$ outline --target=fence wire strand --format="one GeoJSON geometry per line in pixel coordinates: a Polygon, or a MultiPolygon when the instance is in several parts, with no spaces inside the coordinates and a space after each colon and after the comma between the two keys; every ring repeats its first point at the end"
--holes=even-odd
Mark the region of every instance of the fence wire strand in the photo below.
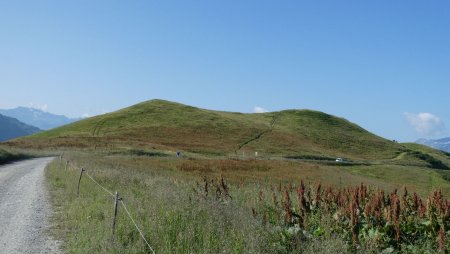
{"type": "Polygon", "coordinates": [[[153,249],[148,242],[140,229],[132,217],[126,206],[122,200],[120,200],[121,203],[128,216],[133,223],[136,228],[140,234],[142,238],[145,242],[152,252],[154,254],[155,254],[154,250],[153,249]]]}
{"type": "Polygon", "coordinates": [[[113,197],[115,197],[115,195],[110,191],[97,182],[92,176],[90,176],[88,172],[86,171],[88,170],[85,170],[85,174],[95,183],[106,192],[113,197]]]}
{"type": "MultiPolygon", "coordinates": [[[[147,245],[153,254],[155,254],[155,252],[149,243],[146,239],[143,233],[131,215],[125,204],[121,198],[120,200],[119,200],[123,207],[127,215],[130,219],[139,233],[141,237],[147,245]]],[[[110,191],[104,187],[99,183],[90,175],[89,174],[86,169],[83,169],[85,173],[88,177],[90,179],[106,192],[114,198],[115,198],[115,195],[110,191]]],[[[67,163],[67,165],[73,169],[77,170],[81,170],[73,163],[67,163]]]]}
{"type": "MultiPolygon", "coordinates": [[[[89,178],[101,188],[106,192],[113,197],[115,197],[115,195],[109,190],[96,181],[93,177],[89,174],[87,169],[83,169],[85,173],[88,177],[89,178]]],[[[72,167],[72,169],[79,170],[81,169],[78,167],[73,163],[68,163],[69,167],[72,167]]]]}

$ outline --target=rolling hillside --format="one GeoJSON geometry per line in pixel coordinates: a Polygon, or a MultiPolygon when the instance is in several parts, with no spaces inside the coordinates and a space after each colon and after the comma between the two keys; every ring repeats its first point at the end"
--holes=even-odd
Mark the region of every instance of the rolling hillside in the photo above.
{"type": "MultiPolygon", "coordinates": [[[[244,223],[260,218],[265,221],[264,217],[277,218],[273,224],[262,223],[261,232],[268,232],[267,227],[288,228],[285,219],[285,204],[290,204],[289,194],[294,202],[292,207],[301,207],[297,190],[305,182],[312,191],[320,192],[320,186],[336,188],[336,193],[345,193],[353,185],[362,190],[365,183],[374,194],[386,191],[386,198],[404,188],[409,191],[411,196],[424,198],[438,188],[444,197],[450,196],[450,154],[417,144],[399,144],[379,137],[346,120],[320,112],[308,110],[289,110],[259,114],[247,114],[206,110],[166,101],[151,100],[111,113],[87,119],[58,128],[8,142],[17,147],[66,149],[63,157],[76,167],[72,170],[65,170],[64,163],[56,159],[47,170],[49,185],[64,215],[57,217],[57,228],[66,230],[60,235],[79,240],[70,242],[69,252],[94,252],[91,247],[111,237],[105,230],[93,231],[92,228],[102,228],[111,219],[102,215],[86,221],[86,214],[101,210],[109,210],[112,203],[102,195],[96,183],[81,180],[82,190],[76,197],[75,181],[80,175],[77,166],[85,168],[108,189],[120,190],[121,195],[140,212],[138,218],[148,218],[148,214],[152,214],[154,219],[145,220],[141,225],[156,235],[149,235],[152,240],[162,236],[179,243],[180,235],[185,234],[187,245],[198,240],[191,240],[192,228],[205,235],[202,239],[211,239],[210,235],[219,235],[220,243],[225,237],[211,230],[224,228],[223,220],[231,228],[226,237],[240,235],[245,239],[250,235],[261,235],[244,223]],[[187,155],[178,158],[173,154],[177,150],[182,150],[187,155]],[[346,162],[338,163],[333,160],[337,157],[344,157],[346,162]],[[226,201],[219,195],[225,195],[229,189],[231,194],[226,201]],[[252,159],[256,151],[261,159],[252,159]],[[75,220],[67,220],[68,213],[75,220]]],[[[119,233],[126,251],[143,252],[138,243],[129,244],[130,233],[119,233]]],[[[161,252],[190,252],[164,248],[168,242],[165,238],[156,243],[161,252]]],[[[318,213],[334,219],[335,211],[318,213]]],[[[308,225],[313,225],[314,216],[308,216],[308,225]]],[[[269,228],[276,236],[285,236],[279,232],[269,228]]],[[[260,241],[264,243],[275,237],[271,236],[260,241]]],[[[361,206],[360,211],[366,212],[365,207],[361,206]]],[[[436,238],[433,234],[430,238],[434,242],[436,238]]],[[[263,250],[254,252],[276,252],[263,250]]],[[[389,225],[385,222],[376,225],[389,225]]],[[[314,228],[311,234],[318,231],[314,228]]]]}
{"type": "Polygon", "coordinates": [[[256,114],[247,114],[207,110],[161,100],[151,100],[114,112],[86,119],[54,129],[10,141],[5,143],[16,148],[83,150],[102,156],[122,156],[132,160],[135,156],[153,158],[148,160],[160,167],[193,171],[219,169],[229,178],[236,175],[254,178],[256,173],[272,179],[311,179],[333,185],[352,184],[363,182],[370,183],[381,188],[390,189],[407,186],[423,194],[439,186],[446,194],[450,193],[450,154],[418,144],[410,143],[399,144],[379,137],[344,119],[316,111],[308,110],[293,110],[256,114]],[[183,151],[185,160],[171,160],[170,156],[160,162],[157,158],[162,155],[174,154],[175,151],[183,151]],[[260,164],[248,165],[245,159],[254,159],[257,151],[260,164]],[[345,162],[339,163],[335,162],[336,157],[343,157],[345,162]],[[230,174],[226,173],[246,168],[242,172],[230,174]],[[237,157],[244,159],[235,161],[237,157]]]}
{"type": "Polygon", "coordinates": [[[36,127],[25,124],[14,118],[8,117],[0,114],[0,141],[4,141],[15,138],[32,134],[40,131],[40,129],[36,128],[36,127]]]}
{"type": "Polygon", "coordinates": [[[308,110],[289,110],[258,114],[247,114],[207,110],[161,100],[151,100],[111,113],[94,117],[48,131],[36,134],[29,138],[18,139],[12,142],[16,145],[34,147],[78,147],[83,148],[106,147],[118,148],[123,147],[133,147],[169,150],[181,150],[196,153],[222,155],[240,154],[257,152],[262,155],[268,154],[282,156],[304,156],[343,157],[351,159],[387,159],[394,158],[404,150],[402,146],[377,136],[346,120],[320,112],[308,110]]]}

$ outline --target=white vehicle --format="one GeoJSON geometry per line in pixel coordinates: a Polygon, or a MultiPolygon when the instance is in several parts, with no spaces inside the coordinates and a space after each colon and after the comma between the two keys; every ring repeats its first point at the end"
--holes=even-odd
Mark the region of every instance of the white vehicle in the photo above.
{"type": "Polygon", "coordinates": [[[336,158],[336,162],[343,162],[343,159],[341,158],[336,158]]]}

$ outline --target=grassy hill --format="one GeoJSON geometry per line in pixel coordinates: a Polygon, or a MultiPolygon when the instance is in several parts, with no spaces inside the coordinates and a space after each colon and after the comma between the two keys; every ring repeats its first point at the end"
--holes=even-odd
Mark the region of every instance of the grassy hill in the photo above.
{"type": "MultiPolygon", "coordinates": [[[[317,165],[317,172],[302,173],[299,177],[322,181],[334,185],[343,178],[344,183],[370,182],[388,189],[403,186],[414,186],[419,179],[426,182],[417,187],[424,193],[438,186],[450,194],[450,154],[417,144],[400,144],[381,138],[342,118],[311,110],[289,110],[259,114],[248,114],[207,110],[161,100],[151,100],[114,112],[94,117],[48,131],[10,141],[8,144],[24,148],[86,149],[90,151],[95,149],[104,155],[147,156],[170,154],[181,149],[189,158],[197,160],[189,162],[187,167],[201,172],[205,168],[222,168],[222,171],[231,171],[243,167],[253,174],[259,170],[259,166],[227,161],[225,169],[220,161],[211,163],[211,159],[226,160],[236,158],[253,158],[256,151],[260,159],[277,160],[273,162],[265,160],[263,164],[271,166],[274,171],[264,177],[283,179],[290,179],[306,165],[294,162],[311,163],[317,165]],[[339,164],[334,161],[336,157],[343,157],[347,161],[339,164]],[[282,168],[290,169],[282,174],[282,168]],[[283,163],[287,160],[294,163],[283,163]]],[[[169,162],[169,168],[175,168],[174,162],[169,162]]],[[[183,168],[182,164],[175,167],[183,168]]]]}
{"type": "Polygon", "coordinates": [[[64,161],[55,160],[46,171],[53,202],[62,211],[55,216],[55,236],[68,243],[63,247],[70,253],[124,252],[143,253],[149,251],[125,216],[123,209],[119,209],[118,229],[113,244],[110,243],[111,208],[111,202],[96,183],[82,176],[80,196],[76,194],[81,167],[107,189],[120,192],[158,253],[244,253],[314,253],[332,250],[337,253],[354,253],[352,236],[354,229],[360,232],[361,253],[380,253],[384,250],[412,250],[418,253],[436,253],[438,249],[436,242],[439,226],[428,227],[427,216],[413,214],[414,222],[409,221],[410,215],[400,216],[401,241],[397,241],[391,211],[396,202],[385,201],[382,217],[372,210],[382,221],[374,223],[366,217],[372,200],[396,200],[401,195],[401,206],[404,211],[418,212],[407,208],[406,203],[422,198],[425,205],[427,195],[436,195],[435,189],[440,189],[444,198],[450,195],[450,154],[415,144],[399,144],[379,137],[344,119],[312,110],[289,110],[259,114],[247,114],[206,110],[166,101],[151,100],[111,113],[87,119],[62,127],[11,141],[9,145],[32,148],[66,148],[64,160],[70,161],[68,169],[64,161]],[[368,199],[361,200],[357,209],[349,202],[362,193],[369,193],[368,199]],[[291,211],[302,211],[306,224],[299,220],[300,216],[288,218],[291,211]],[[353,209],[359,221],[352,226],[348,207],[353,209]],[[329,206],[319,205],[320,195],[326,200],[336,200],[329,206]],[[305,182],[307,190],[303,201],[298,190],[305,182]],[[183,150],[184,156],[176,157],[172,151],[183,150]],[[341,164],[334,161],[336,157],[346,158],[341,164]],[[344,216],[337,225],[336,216],[344,216]],[[260,159],[253,159],[256,151],[260,159]],[[383,237],[377,237],[378,232],[383,232],[383,237]],[[374,237],[367,238],[371,231],[374,237]]]}
{"type": "Polygon", "coordinates": [[[329,157],[345,157],[351,159],[387,159],[396,157],[404,150],[403,146],[379,137],[344,119],[336,117],[320,112],[308,110],[289,110],[259,114],[248,114],[207,110],[161,100],[151,100],[114,112],[94,117],[25,138],[16,140],[10,143],[22,146],[35,147],[77,147],[81,148],[108,147],[114,148],[129,147],[137,147],[147,149],[180,150],[196,153],[222,155],[240,154],[257,152],[262,155],[297,156],[311,155],[329,157]]]}

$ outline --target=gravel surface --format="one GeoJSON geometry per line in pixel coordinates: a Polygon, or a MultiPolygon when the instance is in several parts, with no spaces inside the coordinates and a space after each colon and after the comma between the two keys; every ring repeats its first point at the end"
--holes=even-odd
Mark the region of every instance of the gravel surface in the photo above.
{"type": "Polygon", "coordinates": [[[45,185],[44,170],[46,166],[54,158],[40,158],[22,161],[11,164],[0,166],[0,253],[60,253],[58,242],[51,239],[48,234],[49,218],[51,211],[48,192],[45,185]]]}

